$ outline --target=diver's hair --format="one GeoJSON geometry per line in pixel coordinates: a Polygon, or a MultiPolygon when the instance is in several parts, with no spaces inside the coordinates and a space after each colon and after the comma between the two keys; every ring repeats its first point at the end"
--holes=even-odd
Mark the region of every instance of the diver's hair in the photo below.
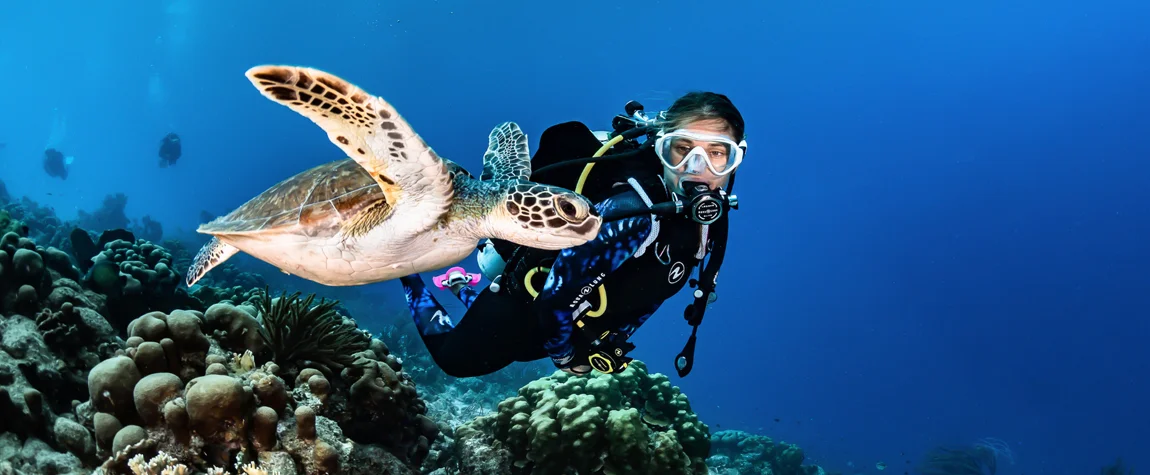
{"type": "Polygon", "coordinates": [[[718,93],[694,91],[679,97],[666,112],[666,117],[658,124],[665,130],[674,130],[696,121],[712,119],[721,119],[725,121],[734,140],[740,142],[745,139],[745,124],[741,114],[727,96],[718,93]]]}

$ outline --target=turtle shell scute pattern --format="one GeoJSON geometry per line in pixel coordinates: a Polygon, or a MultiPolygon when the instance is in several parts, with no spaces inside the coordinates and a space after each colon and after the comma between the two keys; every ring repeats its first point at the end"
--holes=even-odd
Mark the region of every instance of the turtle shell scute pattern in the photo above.
{"type": "Polygon", "coordinates": [[[375,181],[358,163],[349,158],[318,166],[300,173],[273,186],[227,215],[204,226],[201,231],[224,234],[230,233],[269,232],[297,226],[308,236],[333,235],[339,231],[339,224],[371,206],[386,205],[384,194],[375,181]]]}

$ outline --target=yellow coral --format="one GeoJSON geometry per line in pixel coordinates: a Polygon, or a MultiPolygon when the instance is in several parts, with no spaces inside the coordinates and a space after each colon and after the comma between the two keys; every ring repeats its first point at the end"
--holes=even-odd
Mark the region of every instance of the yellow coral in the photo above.
{"type": "MultiPolygon", "coordinates": [[[[279,475],[279,472],[270,472],[253,462],[251,462],[240,467],[243,474],[248,475],[279,475]]],[[[208,470],[207,475],[231,475],[231,473],[219,467],[215,467],[208,470]]]]}
{"type": "MultiPolygon", "coordinates": [[[[145,462],[143,454],[137,454],[129,460],[128,465],[134,475],[187,475],[191,472],[185,465],[181,464],[173,457],[161,450],[156,456],[145,462]]],[[[239,467],[244,475],[280,475],[276,471],[270,472],[253,462],[239,467]]],[[[231,475],[231,473],[220,467],[214,467],[207,470],[207,475],[231,475]]]]}
{"type": "Polygon", "coordinates": [[[278,472],[274,472],[270,474],[266,470],[262,468],[257,466],[254,462],[250,462],[242,467],[243,472],[247,475],[278,475],[278,472]]]}
{"type": "Polygon", "coordinates": [[[128,465],[131,471],[136,475],[188,475],[188,469],[185,465],[179,464],[177,460],[161,450],[156,456],[146,462],[142,454],[137,454],[129,460],[128,465]]]}
{"type": "Polygon", "coordinates": [[[253,370],[256,366],[254,355],[250,350],[245,350],[242,355],[238,354],[234,355],[232,363],[233,370],[237,373],[245,373],[253,370]]]}

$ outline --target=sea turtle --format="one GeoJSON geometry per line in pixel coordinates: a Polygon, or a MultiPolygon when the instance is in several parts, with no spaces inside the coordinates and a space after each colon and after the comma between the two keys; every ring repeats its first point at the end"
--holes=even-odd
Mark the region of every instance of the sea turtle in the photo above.
{"type": "Polygon", "coordinates": [[[263,65],[247,70],[246,77],[267,97],[314,121],[349,158],[319,165],[276,184],[228,214],[200,226],[197,231],[214,237],[199,250],[186,276],[186,284],[190,287],[212,269],[241,250],[286,272],[329,286],[349,286],[377,282],[449,266],[466,258],[483,238],[499,239],[530,247],[553,250],[581,245],[598,235],[601,219],[588,199],[567,189],[527,181],[532,170],[526,137],[516,123],[506,122],[491,131],[480,180],[460,166],[437,155],[389,103],[332,74],[306,67],[263,65]]]}

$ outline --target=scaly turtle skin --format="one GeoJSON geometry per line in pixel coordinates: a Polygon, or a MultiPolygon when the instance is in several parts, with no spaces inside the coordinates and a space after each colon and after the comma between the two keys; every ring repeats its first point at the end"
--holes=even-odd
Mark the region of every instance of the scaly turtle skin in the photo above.
{"type": "Polygon", "coordinates": [[[241,250],[284,271],[331,287],[372,283],[450,266],[469,256],[481,239],[496,238],[535,248],[555,250],[581,245],[595,237],[602,221],[587,198],[566,189],[527,181],[531,167],[526,138],[516,123],[502,123],[491,132],[481,179],[475,179],[462,167],[437,155],[390,104],[331,74],[308,68],[275,65],[254,67],[245,74],[265,97],[288,107],[316,123],[349,158],[320,165],[278,183],[225,216],[200,226],[197,231],[214,236],[198,253],[187,274],[186,283],[190,287],[212,269],[241,250]]]}

